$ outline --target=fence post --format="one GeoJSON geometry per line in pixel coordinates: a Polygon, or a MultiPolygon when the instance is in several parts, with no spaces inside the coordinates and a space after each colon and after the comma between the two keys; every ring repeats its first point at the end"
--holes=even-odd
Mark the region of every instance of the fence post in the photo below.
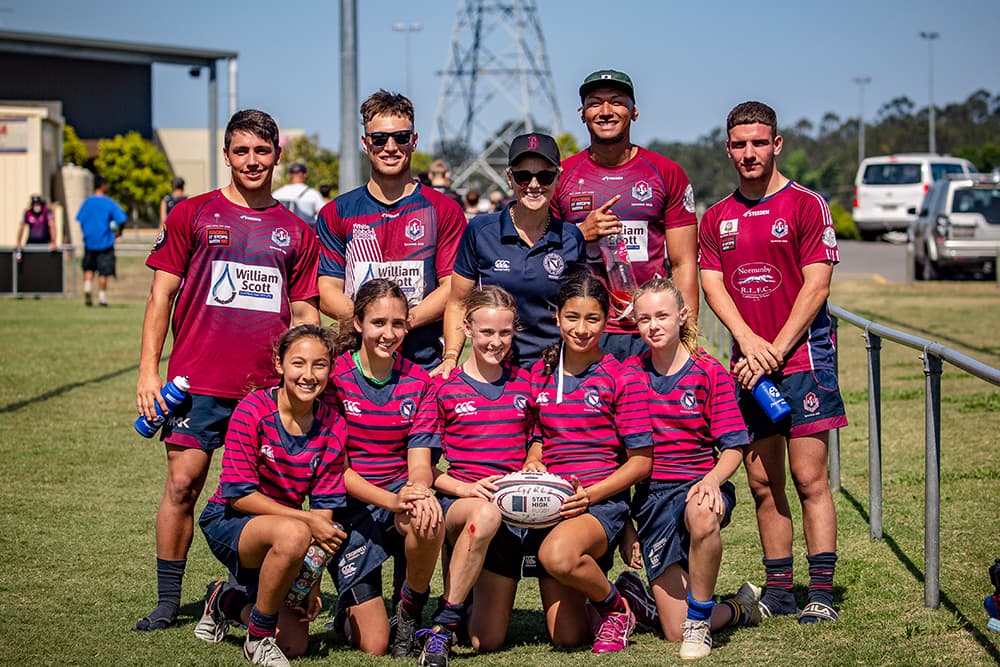
{"type": "Polygon", "coordinates": [[[869,493],[869,507],[870,539],[880,541],[883,537],[883,507],[881,429],[881,389],[880,366],[881,337],[872,333],[867,326],[863,335],[866,341],[868,368],[868,415],[869,493]]]}
{"type": "MultiPolygon", "coordinates": [[[[829,435],[828,448],[829,464],[828,468],[829,483],[831,491],[835,493],[841,491],[841,474],[840,429],[832,429],[829,435]]],[[[836,374],[839,370],[839,356],[837,342],[839,321],[837,317],[831,315],[831,335],[834,341],[834,370],[836,374]]]]}
{"type": "Polygon", "coordinates": [[[923,355],[925,378],[925,525],[924,529],[925,607],[938,609],[940,601],[940,584],[939,580],[940,560],[940,400],[942,361],[940,357],[932,353],[925,346],[923,355]]]}
{"type": "MultiPolygon", "coordinates": [[[[911,233],[906,245],[905,266],[905,280],[906,284],[913,284],[915,277],[915,255],[914,240],[911,233]]],[[[925,257],[925,261],[928,261],[925,257]]]]}

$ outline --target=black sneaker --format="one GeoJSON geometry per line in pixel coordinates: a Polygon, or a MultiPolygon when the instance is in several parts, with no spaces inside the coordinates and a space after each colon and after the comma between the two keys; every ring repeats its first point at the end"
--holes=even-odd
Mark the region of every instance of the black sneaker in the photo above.
{"type": "Polygon", "coordinates": [[[447,667],[449,663],[449,657],[451,646],[454,640],[454,636],[452,632],[442,625],[435,625],[428,629],[421,629],[416,633],[416,637],[423,640],[422,649],[418,658],[418,664],[428,667],[447,667]]]}
{"type": "Polygon", "coordinates": [[[391,657],[397,658],[416,657],[419,651],[415,638],[417,627],[417,621],[404,611],[401,603],[397,603],[394,615],[394,633],[390,648],[391,657]]]}

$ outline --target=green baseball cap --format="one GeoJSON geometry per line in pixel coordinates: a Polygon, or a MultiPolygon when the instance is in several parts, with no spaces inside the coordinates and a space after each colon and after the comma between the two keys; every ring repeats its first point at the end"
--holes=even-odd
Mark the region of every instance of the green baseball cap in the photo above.
{"type": "Polygon", "coordinates": [[[623,72],[609,69],[596,71],[587,76],[579,88],[581,102],[591,90],[605,86],[623,89],[627,92],[634,102],[635,100],[634,88],[631,78],[623,72]]]}

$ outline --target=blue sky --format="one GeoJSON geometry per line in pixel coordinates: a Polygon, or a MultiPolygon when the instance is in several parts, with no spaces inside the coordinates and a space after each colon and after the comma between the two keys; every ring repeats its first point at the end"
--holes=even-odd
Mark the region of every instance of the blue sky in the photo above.
{"type": "MultiPolygon", "coordinates": [[[[586,134],[576,114],[578,85],[587,72],[609,66],[627,71],[634,79],[640,115],[632,139],[640,143],[656,139],[690,141],[720,125],[734,103],[757,98],[773,105],[786,126],[803,117],[817,123],[827,110],[846,118],[858,115],[858,88],[851,78],[866,74],[873,78],[865,90],[865,116],[870,122],[881,104],[904,94],[923,107],[928,102],[928,44],[918,32],[935,30],[942,36],[934,42],[935,102],[961,101],[980,87],[1000,95],[1000,4],[994,0],[876,0],[823,3],[781,1],[729,2],[537,0],[564,128],[583,141],[586,134]]],[[[60,0],[0,0],[0,25],[5,29],[239,51],[239,107],[259,107],[272,113],[283,127],[297,127],[320,135],[322,145],[339,149],[339,1],[301,0],[293,3],[211,0],[171,0],[167,2],[105,0],[71,3],[60,0]]],[[[412,35],[413,98],[417,111],[417,130],[428,141],[442,83],[436,72],[445,67],[458,4],[451,1],[359,0],[359,90],[362,97],[380,87],[405,91],[404,36],[391,30],[394,22],[421,22],[424,29],[412,35]]],[[[206,79],[190,79],[185,68],[157,66],[154,72],[154,126],[159,127],[196,127],[206,125],[206,79]]],[[[226,76],[222,71],[220,94],[225,95],[226,76]]]]}

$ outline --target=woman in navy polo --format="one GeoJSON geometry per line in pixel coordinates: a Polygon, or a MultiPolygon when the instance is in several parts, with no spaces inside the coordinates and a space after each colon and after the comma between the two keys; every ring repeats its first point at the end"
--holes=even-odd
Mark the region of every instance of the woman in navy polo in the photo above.
{"type": "Polygon", "coordinates": [[[445,353],[443,362],[432,374],[442,373],[447,377],[457,364],[465,339],[461,325],[464,312],[464,302],[475,286],[499,285],[515,296],[519,317],[519,324],[514,343],[514,358],[521,367],[528,368],[539,358],[543,349],[559,338],[553,303],[563,276],[585,265],[585,241],[576,226],[551,216],[550,205],[561,172],[559,149],[554,139],[546,134],[532,133],[516,137],[510,146],[507,173],[508,181],[515,194],[514,202],[500,211],[477,216],[471,220],[461,240],[455,262],[449,299],[444,318],[445,353]]]}

